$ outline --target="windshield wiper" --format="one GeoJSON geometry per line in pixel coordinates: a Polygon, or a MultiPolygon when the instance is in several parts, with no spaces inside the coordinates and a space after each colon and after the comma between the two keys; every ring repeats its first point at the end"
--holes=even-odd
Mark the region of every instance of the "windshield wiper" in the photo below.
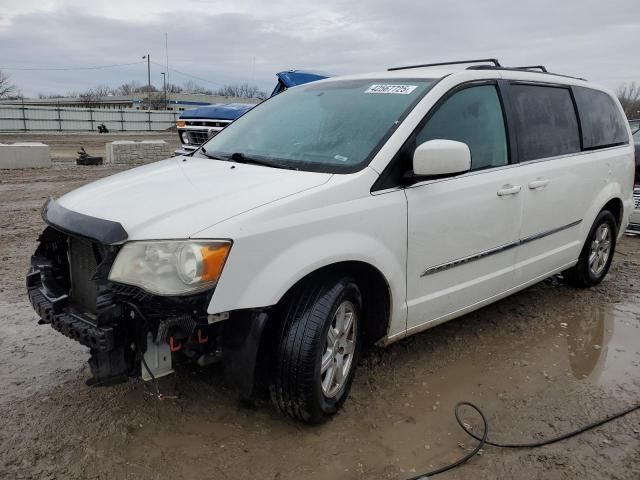
{"type": "Polygon", "coordinates": [[[227,159],[220,156],[214,155],[210,153],[209,153],[203,148],[200,149],[200,150],[202,154],[209,158],[217,160],[227,160],[227,159]]]}
{"type": "Polygon", "coordinates": [[[234,152],[229,158],[233,161],[240,163],[259,165],[276,168],[289,169],[293,168],[282,164],[266,160],[256,157],[247,156],[240,152],[234,152]]]}

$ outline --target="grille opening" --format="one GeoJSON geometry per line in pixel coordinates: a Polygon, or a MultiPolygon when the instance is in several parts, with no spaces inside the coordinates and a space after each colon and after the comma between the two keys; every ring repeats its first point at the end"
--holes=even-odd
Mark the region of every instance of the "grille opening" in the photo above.
{"type": "Polygon", "coordinates": [[[210,132],[207,130],[191,130],[186,133],[187,134],[191,145],[200,145],[204,143],[214,136],[219,132],[215,131],[210,132]]]}
{"type": "Polygon", "coordinates": [[[71,302],[76,309],[81,312],[96,315],[97,313],[98,288],[93,279],[99,262],[97,250],[90,241],[73,237],[69,238],[69,266],[71,289],[70,294],[71,302]]]}

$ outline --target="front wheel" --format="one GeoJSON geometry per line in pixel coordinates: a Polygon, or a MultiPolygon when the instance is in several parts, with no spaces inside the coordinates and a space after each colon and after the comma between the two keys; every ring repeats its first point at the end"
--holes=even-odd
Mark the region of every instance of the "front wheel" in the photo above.
{"type": "Polygon", "coordinates": [[[574,267],[563,272],[564,279],[570,284],[581,288],[585,288],[597,285],[602,281],[608,272],[612,261],[615,250],[617,234],[617,223],[612,213],[607,210],[603,210],[596,219],[593,225],[581,252],[578,262],[574,267]]]}
{"type": "Polygon", "coordinates": [[[347,398],[353,380],[362,341],[362,300],[359,288],[351,278],[343,278],[320,281],[303,286],[284,308],[284,324],[277,351],[275,366],[270,386],[272,400],[279,410],[295,419],[310,423],[321,423],[335,414],[347,398]]]}

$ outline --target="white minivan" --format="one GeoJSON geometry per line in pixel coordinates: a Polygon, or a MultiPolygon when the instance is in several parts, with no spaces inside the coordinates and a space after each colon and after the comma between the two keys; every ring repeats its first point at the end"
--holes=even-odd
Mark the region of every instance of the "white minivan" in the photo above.
{"type": "Polygon", "coordinates": [[[154,379],[171,372],[175,361],[223,362],[226,379],[244,398],[267,390],[280,411],[305,422],[320,422],[335,414],[347,397],[362,349],[373,342],[383,346],[486,305],[560,272],[571,285],[589,287],[600,283],[609,270],[617,240],[627,227],[633,207],[634,149],[629,128],[617,98],[608,90],[582,79],[548,73],[543,67],[504,68],[495,60],[485,61],[402,67],[383,72],[331,78],[291,89],[260,104],[218,134],[195,153],[136,168],[92,183],[46,203],[42,215],[46,223],[27,278],[28,296],[43,322],[90,348],[91,384],[105,385],[139,375],[154,379]]]}

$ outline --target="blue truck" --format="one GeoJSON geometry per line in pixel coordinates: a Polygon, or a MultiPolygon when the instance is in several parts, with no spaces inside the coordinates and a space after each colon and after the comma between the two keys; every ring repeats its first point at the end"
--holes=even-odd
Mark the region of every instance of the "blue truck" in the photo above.
{"type": "MultiPolygon", "coordinates": [[[[179,149],[175,151],[175,155],[187,155],[191,154],[210,138],[215,135],[233,121],[255,106],[255,104],[235,103],[227,104],[214,104],[188,110],[182,113],[177,121],[178,134],[182,145],[179,149]]],[[[292,87],[323,79],[329,76],[321,73],[299,70],[289,70],[276,73],[278,81],[270,96],[274,96],[292,87]]]]}

